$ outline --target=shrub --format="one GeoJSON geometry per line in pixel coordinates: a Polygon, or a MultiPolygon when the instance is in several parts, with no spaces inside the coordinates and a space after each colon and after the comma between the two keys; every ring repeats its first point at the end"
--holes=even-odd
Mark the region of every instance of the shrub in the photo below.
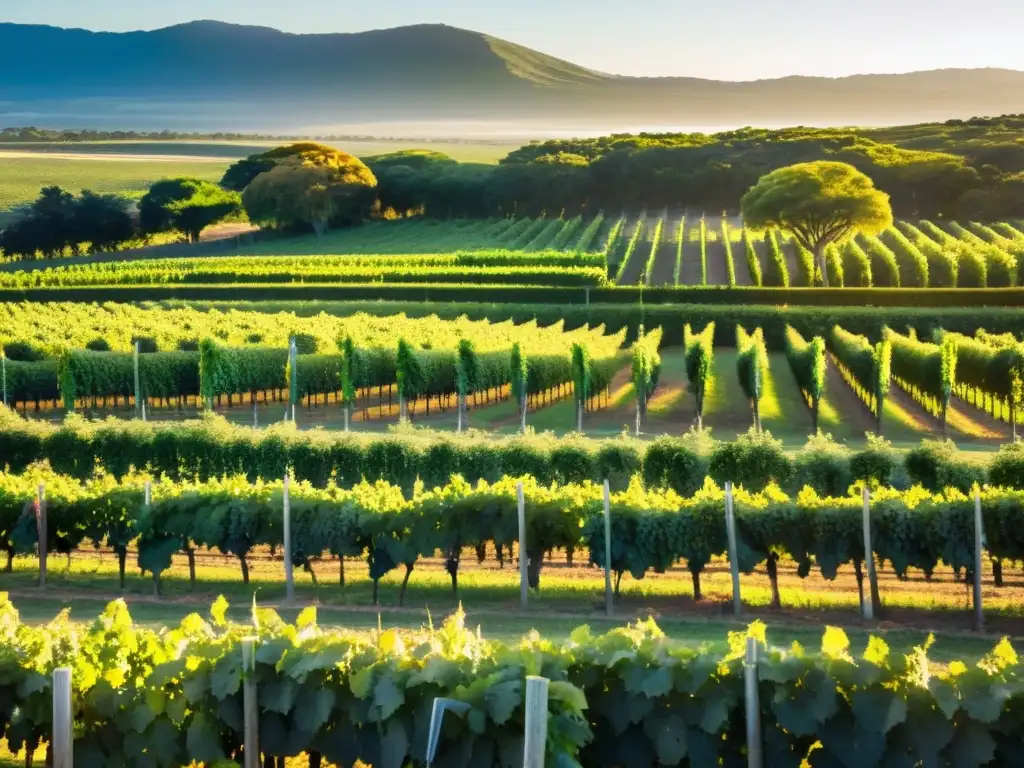
{"type": "Polygon", "coordinates": [[[86,343],[85,348],[91,351],[101,352],[112,351],[109,343],[106,339],[99,337],[91,340],[86,343]]]}
{"type": "Polygon", "coordinates": [[[921,445],[910,450],[904,458],[904,464],[911,481],[932,492],[939,492],[950,486],[968,494],[975,483],[983,483],[985,479],[984,468],[965,459],[957,450],[953,441],[935,441],[923,440],[921,445]]]}
{"type": "Polygon", "coordinates": [[[150,354],[158,352],[158,345],[155,338],[144,336],[137,336],[132,339],[133,347],[136,342],[139,344],[139,352],[145,354],[150,354]]]}
{"type": "Polygon", "coordinates": [[[551,469],[554,476],[554,481],[563,484],[571,484],[580,483],[595,476],[595,458],[592,452],[579,442],[571,440],[560,441],[550,454],[551,469]]]}
{"type": "Polygon", "coordinates": [[[846,244],[842,252],[843,277],[845,286],[856,287],[871,287],[873,283],[871,264],[866,254],[855,240],[850,240],[846,244]]]}
{"type": "Polygon", "coordinates": [[[1020,489],[1024,490],[1024,442],[1018,441],[1011,444],[1003,445],[989,463],[988,470],[988,480],[990,484],[997,486],[1020,489]]]}
{"type": "Polygon", "coordinates": [[[962,288],[985,288],[988,284],[987,265],[984,258],[972,249],[964,248],[960,252],[958,272],[958,286],[962,288]]]}
{"type": "Polygon", "coordinates": [[[649,487],[666,487],[671,488],[684,497],[692,495],[702,487],[708,468],[708,455],[700,453],[683,439],[672,437],[663,437],[655,440],[648,447],[644,463],[643,474],[645,484],[649,487]]]}
{"type": "Polygon", "coordinates": [[[993,246],[986,246],[982,251],[986,266],[987,274],[987,286],[995,288],[1006,287],[1011,287],[1016,283],[1017,261],[1015,257],[993,246]]]}
{"type": "Polygon", "coordinates": [[[851,450],[843,445],[836,443],[829,434],[820,433],[811,437],[793,459],[793,473],[790,487],[796,493],[806,486],[813,488],[819,495],[835,497],[845,496],[853,482],[854,478],[851,469],[851,450]]]}
{"type": "Polygon", "coordinates": [[[899,454],[887,439],[867,432],[866,437],[867,444],[865,448],[850,455],[850,472],[854,481],[864,481],[884,487],[893,486],[902,468],[899,454]]]}
{"type": "Polygon", "coordinates": [[[774,439],[769,432],[759,432],[752,428],[749,432],[730,443],[718,443],[710,457],[708,473],[717,484],[722,485],[726,482],[732,482],[751,492],[760,492],[773,482],[781,486],[788,485],[793,472],[793,466],[783,449],[781,441],[774,439]]]}
{"type": "Polygon", "coordinates": [[[3,345],[3,352],[7,359],[16,361],[27,362],[37,362],[43,360],[46,356],[44,352],[36,346],[28,342],[22,341],[11,341],[3,345]]]}
{"type": "Polygon", "coordinates": [[[628,487],[631,479],[642,471],[643,466],[641,446],[630,438],[625,437],[618,441],[611,441],[603,443],[599,449],[595,460],[599,477],[608,479],[611,491],[622,491],[628,487]]]}

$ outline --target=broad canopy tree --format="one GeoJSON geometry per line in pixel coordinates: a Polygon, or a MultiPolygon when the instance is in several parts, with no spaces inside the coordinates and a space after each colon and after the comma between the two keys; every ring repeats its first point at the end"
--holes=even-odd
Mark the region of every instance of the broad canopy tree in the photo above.
{"type": "Polygon", "coordinates": [[[246,212],[253,223],[286,229],[311,228],[320,236],[332,225],[358,223],[368,215],[375,201],[377,180],[368,167],[355,157],[331,148],[322,147],[284,160],[260,175],[246,188],[242,198],[246,212]]]}
{"type": "Polygon", "coordinates": [[[791,233],[799,243],[813,253],[824,285],[828,284],[824,250],[829,244],[843,241],[855,233],[878,234],[892,225],[893,215],[888,195],[874,187],[872,179],[846,163],[818,161],[781,168],[766,175],[744,195],[741,205],[745,225],[757,229],[781,228],[791,233]]]}
{"type": "Polygon", "coordinates": [[[190,242],[197,242],[203,230],[241,212],[241,200],[236,192],[225,190],[211,182],[190,178],[177,178],[157,182],[141,200],[139,206],[139,222],[143,233],[148,234],[177,230],[186,235],[190,242]]]}
{"type": "Polygon", "coordinates": [[[221,181],[221,187],[241,193],[261,174],[273,169],[277,164],[308,152],[317,152],[332,149],[325,145],[313,142],[303,142],[274,148],[262,153],[251,155],[236,162],[228,168],[221,181]]]}

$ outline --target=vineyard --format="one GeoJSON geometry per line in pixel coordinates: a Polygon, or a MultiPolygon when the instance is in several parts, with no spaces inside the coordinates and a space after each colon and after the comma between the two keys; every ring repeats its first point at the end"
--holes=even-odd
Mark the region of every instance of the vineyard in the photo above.
{"type": "MultiPolygon", "coordinates": [[[[642,217],[622,234],[607,253],[620,285],[633,285],[643,282],[648,286],[809,287],[821,282],[815,272],[812,254],[783,231],[750,232],[735,218],[673,218],[664,214],[659,217],[642,217]]],[[[995,225],[919,222],[900,221],[880,236],[859,236],[827,252],[828,284],[835,287],[898,288],[1008,287],[1024,284],[1024,227],[1019,223],[999,223],[995,225]]]]}
{"type": "Polygon", "coordinates": [[[763,426],[796,448],[820,429],[843,443],[860,444],[866,432],[883,434],[906,448],[925,438],[949,438],[981,447],[1012,441],[1024,416],[1024,345],[1015,334],[962,334],[960,323],[922,335],[898,333],[883,322],[862,335],[842,326],[805,323],[737,326],[722,319],[692,333],[703,359],[693,360],[690,338],[683,329],[659,326],[636,338],[628,328],[609,334],[604,327],[554,325],[398,315],[265,313],[119,305],[50,304],[42,314],[34,304],[0,305],[4,397],[11,407],[52,420],[69,408],[93,416],[133,413],[161,420],[189,418],[212,408],[243,424],[280,422],[285,405],[303,407],[302,426],[384,425],[404,416],[437,428],[464,428],[467,406],[473,409],[472,427],[501,432],[535,430],[680,434],[700,423],[726,438],[763,426]],[[575,413],[568,399],[578,393],[575,413]],[[294,339],[294,363],[288,351],[294,339]]]}
{"type": "Polygon", "coordinates": [[[732,635],[725,651],[690,650],[666,638],[652,620],[598,636],[583,628],[562,646],[534,638],[509,647],[477,636],[460,613],[437,628],[370,635],[321,628],[311,607],[290,626],[270,609],[253,609],[253,627],[227,621],[227,602],[218,599],[205,618],[196,613],[164,635],[134,623],[123,603],[111,603],[89,630],[65,624],[43,629],[23,625],[10,603],[2,608],[12,647],[22,652],[9,664],[2,717],[10,744],[34,748],[52,730],[50,670],[74,664],[75,759],[87,765],[216,765],[242,758],[249,683],[259,690],[260,747],[267,764],[302,754],[304,766],[351,765],[360,760],[381,766],[426,765],[429,712],[436,696],[454,703],[437,748],[436,763],[450,765],[512,764],[522,756],[526,676],[540,672],[549,678],[547,762],[569,766],[741,764],[745,761],[743,645],[749,635],[766,650],[757,665],[767,765],[784,765],[807,759],[846,765],[851,743],[874,764],[888,760],[929,761],[966,767],[1013,764],[1019,726],[1019,661],[1009,644],[1003,641],[973,669],[961,663],[931,674],[926,646],[901,659],[877,638],[856,661],[842,630],[826,629],[818,652],[769,650],[763,624],[732,635]],[[255,636],[259,648],[251,669],[242,668],[243,642],[255,636]],[[75,648],[104,650],[76,656],[75,648]]]}
{"type": "MultiPolygon", "coordinates": [[[[605,285],[652,287],[806,288],[821,284],[810,253],[783,231],[751,232],[736,218],[640,216],[548,217],[441,221],[421,217],[391,222],[374,222],[353,230],[343,230],[318,238],[280,238],[236,243],[228,256],[221,244],[197,247],[194,256],[125,259],[114,254],[86,259],[64,266],[9,265],[0,275],[0,289],[112,286],[342,284],[353,286],[398,285],[601,287],[605,285]]],[[[829,286],[850,288],[1011,288],[1023,283],[1024,227],[1006,222],[992,225],[901,221],[879,236],[860,236],[826,250],[829,286]]]]}
{"type": "Polygon", "coordinates": [[[121,601],[86,628],[80,610],[37,629],[0,599],[9,663],[0,698],[0,725],[12,752],[30,766],[51,735],[51,672],[72,665],[75,761],[87,765],[177,766],[245,762],[243,713],[257,704],[263,765],[426,765],[428,710],[439,696],[460,706],[442,730],[435,765],[514,765],[523,751],[527,675],[549,678],[547,761],[562,766],[734,765],[746,760],[743,674],[757,668],[766,765],[1012,765],[1021,730],[1019,661],[1010,638],[971,668],[947,654],[941,666],[928,659],[929,640],[893,653],[877,638],[855,662],[841,630],[827,629],[820,653],[772,648],[760,624],[706,648],[669,639],[647,616],[721,621],[732,601],[738,614],[818,627],[827,622],[1023,633],[1024,491],[1024,321],[1019,308],[1024,225],[900,221],[876,237],[858,236],[826,251],[827,290],[812,255],[782,230],[752,231],[735,218],[664,212],[380,221],[311,237],[248,235],[181,254],[74,256],[64,266],[4,264],[0,286],[11,297],[78,291],[101,302],[0,303],[0,547],[7,560],[0,582],[15,601],[127,598],[151,606],[161,632],[134,623],[121,601]],[[497,642],[467,630],[461,604],[515,620],[518,631],[598,618],[611,630],[497,642]],[[444,618],[421,630],[332,630],[319,626],[311,601],[359,627],[386,608],[416,622],[425,608],[444,618]],[[253,607],[250,625],[232,624],[223,599],[174,628],[169,617],[221,594],[253,607]],[[221,305],[129,302],[189,287],[220,291],[221,305]],[[324,288],[357,290],[364,305],[310,301],[324,288]],[[423,304],[381,303],[387,289],[425,292],[423,304]],[[264,289],[289,291],[284,302],[231,303],[264,289]],[[291,626],[267,606],[280,600],[301,613],[291,626]],[[256,638],[255,666],[242,670],[243,638],[256,638]],[[744,665],[741,650],[755,637],[761,660],[744,665]]]}

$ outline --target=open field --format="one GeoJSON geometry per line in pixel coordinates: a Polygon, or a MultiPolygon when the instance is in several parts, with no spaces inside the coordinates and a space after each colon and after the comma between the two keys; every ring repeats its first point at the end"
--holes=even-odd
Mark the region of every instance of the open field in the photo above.
{"type": "MultiPolygon", "coordinates": [[[[129,252],[3,263],[1,287],[59,287],[70,286],[262,283],[270,286],[299,281],[318,284],[336,282],[329,257],[430,255],[436,258],[497,250],[542,254],[549,251],[601,253],[609,284],[624,287],[648,286],[664,297],[674,293],[665,289],[722,288],[813,289],[813,256],[783,232],[748,232],[734,219],[681,220],[679,216],[616,217],[603,214],[444,220],[419,217],[394,221],[378,221],[353,229],[336,230],[320,237],[247,232],[226,241],[184,247],[157,247],[129,252]]],[[[880,238],[859,238],[839,248],[829,247],[829,286],[863,290],[902,288],[912,293],[925,288],[998,288],[1012,292],[1024,270],[1024,224],[1008,222],[993,225],[900,221],[880,238]],[[980,283],[973,271],[976,264],[988,265],[980,283]]],[[[93,159],[109,172],[103,192],[128,183],[138,195],[144,190],[146,173],[157,179],[178,166],[162,161],[127,161],[115,164],[93,159]]],[[[433,277],[391,279],[383,282],[449,285],[465,283],[510,285],[510,281],[441,273],[433,277]]],[[[222,169],[214,163],[194,164],[186,173],[215,179],[222,169]]],[[[357,272],[343,282],[370,286],[380,280],[357,272]]],[[[36,184],[31,175],[15,183],[27,189],[36,184]]],[[[537,279],[535,285],[566,285],[565,281],[537,279]]],[[[54,160],[14,159],[34,166],[54,160]]],[[[0,170],[0,207],[4,188],[0,170]]]]}
{"type": "MultiPolygon", "coordinates": [[[[138,155],[153,157],[164,155],[179,158],[213,158],[230,161],[282,145],[281,141],[223,141],[201,140],[135,141],[112,141],[43,143],[22,142],[0,143],[0,152],[28,152],[45,154],[103,156],[107,155],[124,156],[138,155]]],[[[335,147],[361,158],[413,149],[427,149],[445,154],[460,162],[475,163],[495,163],[521,145],[514,142],[479,140],[447,141],[419,141],[415,139],[354,139],[339,142],[327,140],[320,143],[335,147]]]]}
{"type": "Polygon", "coordinates": [[[37,198],[41,188],[55,185],[74,192],[86,189],[100,193],[122,194],[132,198],[139,198],[159,179],[180,176],[191,176],[212,181],[219,181],[230,162],[205,159],[140,159],[128,158],[112,160],[95,157],[71,158],[29,153],[20,150],[10,157],[0,152],[0,225],[4,224],[12,208],[29,203],[37,198]]]}

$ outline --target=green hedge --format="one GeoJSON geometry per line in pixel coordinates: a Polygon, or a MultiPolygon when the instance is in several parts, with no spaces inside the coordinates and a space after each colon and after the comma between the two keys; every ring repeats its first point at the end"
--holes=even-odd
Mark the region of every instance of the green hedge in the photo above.
{"type": "Polygon", "coordinates": [[[425,767],[430,712],[436,698],[454,699],[462,711],[446,713],[434,765],[458,768],[522,765],[526,676],[537,673],[549,679],[546,765],[567,768],[746,765],[743,650],[747,635],[757,637],[762,647],[757,672],[765,766],[954,765],[958,768],[1017,765],[1024,698],[1020,691],[1021,665],[1009,642],[1003,641],[976,667],[957,663],[931,673],[926,646],[905,657],[892,654],[883,640],[872,638],[862,658],[854,658],[844,631],[827,627],[819,651],[772,648],[760,623],[701,650],[668,638],[651,620],[596,636],[584,626],[562,644],[537,636],[509,645],[477,636],[460,611],[437,628],[377,633],[322,629],[309,608],[290,626],[270,609],[254,609],[256,626],[228,623],[222,598],[205,618],[195,613],[167,634],[133,622],[123,601],[113,603],[89,625],[65,622],[49,627],[23,624],[8,600],[0,608],[8,633],[1,642],[9,662],[1,688],[0,721],[14,750],[38,745],[52,730],[52,669],[72,665],[76,764],[178,767],[201,762],[209,767],[238,764],[244,742],[242,677],[257,683],[262,765],[307,753],[310,764],[425,767]],[[241,640],[255,635],[258,646],[253,671],[243,674],[241,640]]]}
{"type": "Polygon", "coordinates": [[[115,286],[0,289],[0,301],[75,302],[128,302],[174,300],[205,301],[366,301],[452,302],[575,305],[596,304],[638,304],[642,289],[644,302],[651,304],[738,305],[761,304],[834,307],[838,304],[851,307],[1024,307],[1024,288],[967,289],[963,288],[857,288],[685,287],[656,287],[624,286],[597,288],[515,285],[395,285],[378,283],[357,285],[328,285],[312,283],[286,284],[115,286]]]}
{"type": "MultiPolygon", "coordinates": [[[[487,544],[504,553],[519,539],[516,482],[523,482],[531,587],[539,586],[545,552],[586,550],[592,563],[604,566],[604,522],[601,485],[574,477],[569,484],[543,484],[530,475],[472,484],[457,476],[443,485],[408,496],[386,482],[362,482],[349,489],[294,483],[290,493],[294,565],[306,568],[324,556],[365,558],[377,602],[379,580],[396,568],[411,573],[420,558],[487,544]]],[[[282,480],[252,482],[240,475],[178,484],[166,479],[153,484],[151,506],[143,506],[143,479],[138,475],[80,483],[68,477],[34,470],[21,475],[0,475],[0,543],[8,555],[31,554],[37,541],[30,509],[39,481],[46,484],[49,550],[69,554],[88,544],[112,546],[125,561],[127,543],[137,542],[138,566],[157,580],[171,565],[174,552],[214,548],[238,559],[244,584],[248,582],[248,557],[258,546],[281,547],[282,480]]],[[[817,568],[826,579],[835,579],[838,566],[864,559],[860,495],[847,488],[836,496],[822,496],[807,488],[790,497],[776,489],[756,494],[739,487],[735,493],[741,571],[748,572],[783,555],[797,562],[804,577],[817,568]]],[[[693,577],[695,597],[700,600],[700,576],[713,557],[725,556],[724,493],[715,484],[681,495],[672,490],[631,485],[611,496],[613,570],[641,579],[684,560],[693,577]]],[[[941,561],[953,569],[970,568],[973,562],[973,498],[955,488],[943,486],[941,493],[874,489],[874,552],[901,577],[910,567],[931,574],[941,561]]],[[[993,559],[1015,561],[1024,557],[1024,531],[1018,523],[1024,510],[1024,491],[988,487],[981,493],[987,552],[993,559]]],[[[745,447],[731,443],[732,456],[713,456],[711,462],[754,459],[767,465],[755,442],[745,447]]],[[[447,566],[454,590],[458,587],[458,562],[447,566]]],[[[773,567],[768,576],[778,587],[773,567]]],[[[397,600],[404,601],[405,583],[397,600]]]]}
{"type": "Polygon", "coordinates": [[[953,304],[937,307],[874,307],[869,305],[816,307],[745,303],[734,293],[735,304],[725,305],[648,303],[645,292],[645,305],[595,304],[588,306],[557,304],[452,303],[428,304],[411,302],[256,301],[166,302],[166,306],[188,305],[200,309],[212,308],[257,311],[268,313],[293,312],[301,316],[314,316],[320,313],[347,315],[360,311],[380,316],[404,313],[410,317],[439,316],[442,320],[465,316],[472,320],[490,319],[493,323],[512,319],[517,323],[535,320],[542,326],[563,321],[567,330],[604,324],[609,335],[625,328],[630,331],[626,342],[633,343],[640,325],[650,328],[661,326],[665,331],[663,346],[680,346],[683,342],[682,328],[689,322],[694,329],[716,321],[715,345],[730,346],[734,344],[736,324],[763,328],[769,348],[781,351],[784,347],[785,329],[789,324],[805,336],[829,335],[834,325],[841,325],[849,331],[879,339],[885,327],[915,328],[921,338],[930,338],[939,328],[972,336],[981,327],[993,333],[1024,335],[1024,313],[1014,309],[993,307],[973,308],[953,304]]]}
{"type": "MultiPolygon", "coordinates": [[[[92,422],[70,415],[61,426],[25,419],[0,407],[0,463],[20,472],[36,461],[47,460],[56,471],[86,480],[100,467],[120,478],[136,468],[178,480],[243,474],[252,479],[282,477],[290,466],[298,478],[321,488],[333,481],[348,488],[363,479],[383,479],[410,490],[418,477],[429,486],[445,484],[453,474],[461,474],[470,482],[495,480],[505,475],[532,475],[543,483],[611,480],[612,488],[625,489],[634,473],[641,473],[654,485],[671,487],[683,496],[698,491],[709,473],[717,482],[733,481],[757,492],[773,481],[793,491],[794,467],[803,453],[818,450],[812,442],[791,461],[771,435],[748,435],[732,442],[717,442],[701,431],[648,443],[622,438],[599,440],[573,436],[559,439],[550,435],[499,437],[413,430],[382,435],[296,430],[293,425],[279,424],[264,430],[235,426],[216,416],[181,423],[109,420],[92,422]]],[[[887,467],[861,471],[863,452],[839,447],[853,479],[875,479],[888,485],[899,470],[899,456],[894,451],[887,467]]],[[[1000,466],[999,484],[1024,488],[1024,455],[1009,444],[993,457],[993,467],[1000,466]]],[[[936,458],[941,468],[910,473],[910,480],[934,491],[942,489],[928,480],[947,465],[978,463],[953,449],[936,458]]],[[[821,493],[835,492],[828,478],[801,477],[799,485],[809,484],[821,493]]],[[[971,484],[956,484],[963,491],[971,484]]]]}
{"type": "MultiPolygon", "coordinates": [[[[214,397],[288,389],[288,350],[266,347],[229,347],[204,337],[200,352],[156,352],[139,355],[139,379],[144,398],[214,397]]],[[[76,401],[88,398],[130,397],[134,395],[133,353],[63,350],[58,361],[19,362],[8,361],[8,398],[10,403],[43,402],[60,398],[70,410],[76,401]]],[[[441,397],[456,392],[458,349],[414,349],[412,353],[422,374],[413,396],[441,397]]],[[[341,353],[337,354],[302,354],[297,356],[297,397],[326,395],[340,391],[341,353]]],[[[378,347],[355,348],[354,388],[385,387],[399,381],[396,350],[378,347]]],[[[553,350],[548,353],[534,352],[528,359],[527,393],[533,395],[567,383],[572,380],[571,357],[553,350]]],[[[511,350],[489,350],[480,354],[474,389],[500,388],[510,382],[511,350]]],[[[592,360],[594,393],[609,387],[612,376],[626,363],[625,351],[592,360]]]]}

